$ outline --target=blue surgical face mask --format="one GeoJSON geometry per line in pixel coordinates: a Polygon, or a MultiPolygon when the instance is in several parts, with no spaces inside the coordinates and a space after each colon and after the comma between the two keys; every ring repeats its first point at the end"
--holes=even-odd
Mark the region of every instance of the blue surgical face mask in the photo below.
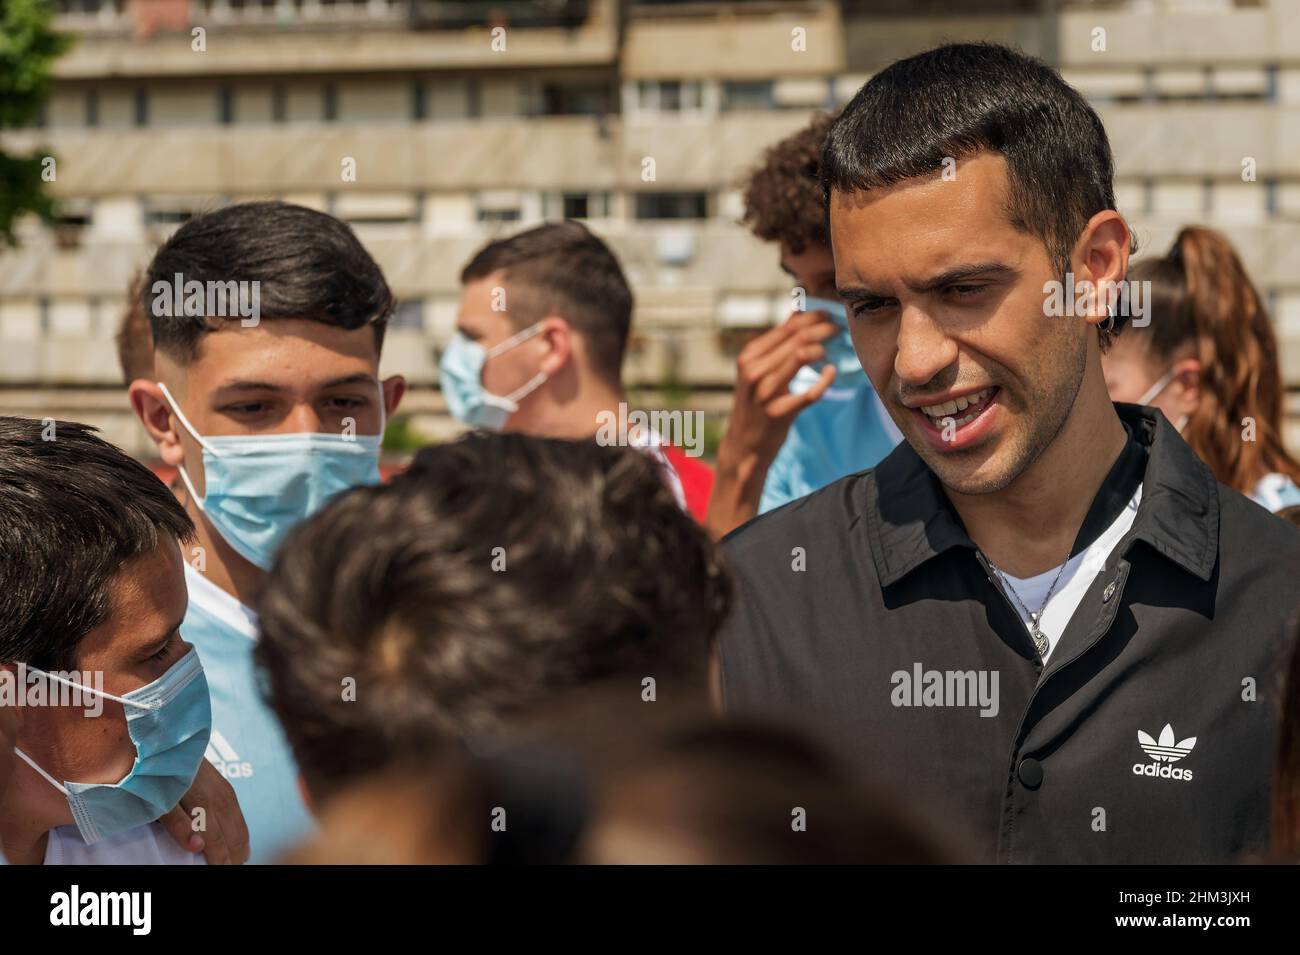
{"type": "MultiPolygon", "coordinates": [[[[193,648],[158,680],[119,697],[47,672],[47,678],[123,703],[129,735],[136,749],[135,763],[125,778],[115,784],[59,782],[19,749],[14,752],[65,796],[81,836],[86,845],[154,821],[172,809],[191,787],[202,762],[211,731],[211,712],[208,685],[197,651],[193,648]]],[[[44,672],[28,666],[32,672],[44,672]]]]}
{"type": "Polygon", "coordinates": [[[269,569],[274,553],[293,526],[321,509],[333,495],[356,486],[380,482],[378,466],[385,420],[382,388],[380,394],[381,424],[379,434],[363,436],[323,433],[301,433],[254,435],[202,436],[193,428],[164,385],[158,384],[181,424],[202,447],[206,494],[200,499],[184,466],[179,467],[180,476],[192,499],[219,535],[239,554],[259,568],[269,569]]]}
{"type": "Polygon", "coordinates": [[[440,385],[452,417],[469,426],[496,431],[502,430],[510,414],[518,411],[520,401],[547,380],[547,374],[540,372],[524,385],[507,396],[497,396],[486,391],[482,382],[482,370],[486,361],[519,345],[542,330],[542,323],[538,322],[508,338],[489,350],[457,331],[443,353],[440,363],[440,385]]]}
{"type": "Polygon", "coordinates": [[[831,388],[854,388],[867,384],[868,380],[856,354],[849,332],[847,313],[843,304],[833,300],[810,297],[805,300],[805,311],[822,311],[839,327],[839,333],[821,343],[826,351],[826,358],[810,363],[810,367],[819,372],[828,364],[836,368],[836,376],[831,388]]]}

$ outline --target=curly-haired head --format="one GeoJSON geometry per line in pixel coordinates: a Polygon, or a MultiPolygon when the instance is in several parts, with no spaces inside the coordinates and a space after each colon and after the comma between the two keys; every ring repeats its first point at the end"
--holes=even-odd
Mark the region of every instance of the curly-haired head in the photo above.
{"type": "Polygon", "coordinates": [[[386,486],[358,488],[335,498],[323,511],[294,530],[281,550],[257,602],[262,632],[256,651],[269,696],[313,795],[326,795],[356,776],[439,748],[442,741],[507,731],[572,688],[626,679],[629,693],[641,694],[645,677],[654,678],[659,701],[692,700],[704,694],[709,647],[728,609],[730,588],[711,539],[678,506],[655,460],[636,450],[512,434],[476,434],[420,452],[409,471],[386,486]]]}
{"type": "Polygon", "coordinates": [[[822,153],[830,126],[838,114],[818,113],[809,125],[771,147],[765,153],[761,164],[751,175],[744,190],[745,213],[742,220],[759,239],[781,243],[797,256],[809,246],[830,245],[827,214],[819,176],[822,153]]]}

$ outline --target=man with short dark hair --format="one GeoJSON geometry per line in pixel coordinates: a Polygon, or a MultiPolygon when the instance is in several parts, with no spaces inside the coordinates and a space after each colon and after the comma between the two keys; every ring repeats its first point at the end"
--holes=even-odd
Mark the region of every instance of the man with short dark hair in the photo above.
{"type": "Polygon", "coordinates": [[[253,202],[230,206],[188,221],[155,253],[142,288],[142,306],[151,319],[157,381],[137,379],[130,384],[131,401],[166,464],[179,468],[179,497],[197,528],[197,546],[188,551],[186,568],[190,597],[185,632],[203,654],[211,678],[214,724],[208,758],[233,782],[249,824],[253,862],[265,861],[306,832],[311,820],[300,798],[290,752],[254,681],[251,655],[256,637],[255,618],[248,605],[285,534],[339,491],[379,480],[378,462],[385,422],[402,397],[406,385],[400,376],[379,380],[380,347],[394,300],[381,271],[347,225],[328,215],[283,202],[253,202]]]}
{"type": "Polygon", "coordinates": [[[1110,149],[1099,117],[1054,70],[1027,56],[993,45],[951,45],[899,61],[870,79],[831,128],[823,161],[839,297],[847,303],[856,352],[907,441],[871,471],[853,475],[744,526],[727,540],[727,562],[737,578],[737,611],[721,638],[724,700],[731,711],[786,712],[817,723],[859,766],[966,826],[987,860],[1007,862],[1222,862],[1265,847],[1274,727],[1272,682],[1300,575],[1300,538],[1211,475],[1159,412],[1109,401],[1099,356],[1126,316],[1110,299],[1125,277],[1132,237],[1115,207],[1110,149]]]}
{"type": "Polygon", "coordinates": [[[577,221],[544,224],[486,244],[462,270],[462,294],[456,332],[440,358],[441,388],[452,415],[464,424],[489,430],[505,430],[546,437],[612,439],[641,448],[656,459],[680,504],[686,505],[680,476],[665,454],[663,437],[648,428],[629,427],[625,435],[615,433],[610,423],[628,421],[621,369],[631,325],[633,295],[617,260],[606,244],[577,221]]]}
{"type": "Polygon", "coordinates": [[[608,691],[628,719],[645,719],[664,709],[706,706],[706,668],[710,645],[725,613],[730,590],[709,537],[677,506],[650,459],[640,454],[591,442],[473,433],[457,441],[421,450],[409,470],[386,485],[352,490],[295,530],[277,559],[258,604],[261,635],[255,654],[267,677],[269,699],[293,748],[307,790],[317,806],[368,772],[434,753],[449,740],[480,744],[516,731],[577,688],[608,691]]]}
{"type": "Polygon", "coordinates": [[[211,722],[207,685],[198,655],[179,633],[188,598],[178,542],[192,539],[193,524],[171,494],[148,470],[80,424],[0,416],[0,720],[13,725],[0,733],[1,760],[17,755],[11,779],[0,778],[0,855],[15,863],[148,863],[203,864],[203,858],[180,847],[159,822],[190,789],[202,764],[211,722]]]}

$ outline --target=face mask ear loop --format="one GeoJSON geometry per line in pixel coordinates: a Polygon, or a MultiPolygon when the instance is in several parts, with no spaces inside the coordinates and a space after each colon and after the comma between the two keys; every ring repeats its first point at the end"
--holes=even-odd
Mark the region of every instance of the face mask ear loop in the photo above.
{"type": "Polygon", "coordinates": [[[69,790],[43,769],[39,765],[20,749],[15,746],[14,753],[22,759],[41,776],[61,793],[66,797],[70,795],[69,790]]]}
{"type": "Polygon", "coordinates": [[[1175,369],[1171,368],[1154,383],[1142,397],[1135,402],[1137,405],[1147,405],[1164,391],[1172,381],[1175,375],[1175,369]]]}
{"type": "MultiPolygon", "coordinates": [[[[215,455],[219,455],[192,426],[171,395],[166,385],[161,382],[157,382],[170,408],[185,429],[200,445],[204,450],[215,455]]],[[[183,463],[178,468],[178,472],[188,493],[200,511],[203,511],[203,498],[198,495],[183,463]]]]}
{"type": "Polygon", "coordinates": [[[124,704],[147,710],[155,710],[156,706],[118,696],[108,692],[85,685],[31,666],[25,666],[26,670],[37,673],[49,680],[61,683],[71,687],[80,689],[84,692],[92,694],[124,704]]]}
{"type": "Polygon", "coordinates": [[[205,439],[193,427],[170,393],[166,385],[161,382],[156,382],[167,401],[169,406],[185,429],[200,445],[206,451],[215,455],[217,451],[207,443],[205,439]]]}
{"type": "Polygon", "coordinates": [[[512,412],[518,410],[518,406],[517,402],[528,395],[538,387],[548,378],[545,372],[539,372],[536,376],[520,388],[503,398],[502,400],[514,406],[512,412]]]}
{"type": "Polygon", "coordinates": [[[539,333],[542,328],[542,322],[539,321],[502,341],[485,352],[485,361],[514,347],[539,333]]]}
{"type": "MultiPolygon", "coordinates": [[[[496,399],[496,403],[510,414],[518,411],[518,401],[529,394],[543,383],[548,377],[545,372],[540,372],[518,389],[506,396],[493,395],[484,389],[484,394],[491,398],[496,399]]],[[[485,352],[485,360],[507,351],[542,331],[543,323],[539,321],[512,336],[485,352]]]]}

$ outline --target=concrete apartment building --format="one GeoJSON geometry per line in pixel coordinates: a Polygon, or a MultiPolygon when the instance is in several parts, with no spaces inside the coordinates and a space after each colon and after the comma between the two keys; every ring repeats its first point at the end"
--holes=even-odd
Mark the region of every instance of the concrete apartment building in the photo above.
{"type": "Polygon", "coordinates": [[[385,371],[405,373],[416,387],[405,409],[431,438],[454,432],[436,388],[436,353],[454,325],[460,267],[486,239],[553,217],[583,218],[615,247],[636,289],[637,310],[628,377],[647,403],[664,394],[719,415],[728,408],[735,349],[748,331],[785,318],[791,291],[773,252],[740,227],[739,180],[766,146],[805,123],[811,109],[841,105],[876,69],[949,38],[1009,41],[1059,66],[1100,109],[1116,152],[1120,203],[1147,250],[1165,250],[1180,224],[1199,221],[1227,231],[1270,301],[1291,386],[1300,390],[1300,0],[1136,0],[1102,3],[1043,0],[757,0],[749,2],[330,0],[57,0],[58,26],[78,39],[58,65],[56,88],[39,128],[6,132],[6,145],[55,155],[61,219],[53,229],[29,223],[17,250],[0,254],[0,408],[18,413],[93,421],[112,439],[142,454],[149,449],[125,402],[113,341],[129,280],[157,243],[189,215],[229,201],[280,196],[347,218],[383,266],[401,303],[385,349],[385,371]]]}

